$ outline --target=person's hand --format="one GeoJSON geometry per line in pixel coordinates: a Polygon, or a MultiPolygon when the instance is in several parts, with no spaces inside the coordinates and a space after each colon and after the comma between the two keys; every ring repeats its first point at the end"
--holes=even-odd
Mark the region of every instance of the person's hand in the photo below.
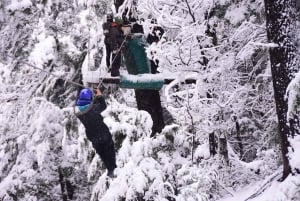
{"type": "Polygon", "coordinates": [[[98,88],[96,89],[95,90],[96,94],[94,95],[98,96],[101,96],[102,94],[101,90],[98,88]]]}

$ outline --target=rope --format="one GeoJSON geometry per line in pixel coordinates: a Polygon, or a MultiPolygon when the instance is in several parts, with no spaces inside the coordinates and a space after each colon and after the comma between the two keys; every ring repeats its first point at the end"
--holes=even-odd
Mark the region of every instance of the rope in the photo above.
{"type": "MultiPolygon", "coordinates": [[[[59,76],[44,69],[37,67],[37,66],[25,61],[20,60],[22,61],[21,62],[33,68],[41,71],[47,74],[47,75],[51,75],[59,79],[61,79],[67,82],[80,87],[86,88],[87,87],[79,83],[73,81],[69,79],[67,79],[61,76],[59,76]]],[[[117,56],[120,52],[128,36],[127,34],[121,44],[120,48],[118,49],[117,53],[113,59],[109,67],[109,69],[110,69],[117,56]]],[[[99,88],[103,82],[102,78],[99,82],[97,87],[99,88]]],[[[6,56],[11,58],[13,59],[17,59],[14,56],[6,55],[6,56]]],[[[88,57],[90,56],[89,53],[90,51],[88,47],[88,57]]],[[[88,69],[89,67],[89,59],[91,58],[88,58],[88,69]]],[[[89,41],[90,39],[90,33],[89,34],[89,41]]],[[[91,41],[87,42],[90,43],[90,42],[91,41]]],[[[89,43],[88,46],[90,45],[89,43]]],[[[90,27],[88,28],[90,29],[90,27]]],[[[90,30],[88,31],[90,32],[90,30]]]]}
{"type": "MultiPolygon", "coordinates": [[[[22,61],[21,62],[33,68],[41,71],[47,74],[47,75],[51,75],[55,77],[63,80],[67,82],[75,85],[81,87],[85,88],[87,87],[79,83],[73,81],[69,79],[67,79],[63,77],[50,72],[44,69],[37,67],[37,66],[25,61],[20,60],[22,61]]],[[[118,55],[125,42],[128,36],[127,34],[123,41],[120,47],[117,52],[118,55]]],[[[103,82],[102,80],[101,80],[98,85],[97,87],[100,87],[103,82]]],[[[15,57],[9,55],[5,55],[10,58],[15,59],[15,57]]],[[[112,63],[113,63],[117,55],[113,58],[113,59],[112,63]]],[[[112,64],[110,64],[110,68],[111,66],[112,64]]]]}
{"type": "Polygon", "coordinates": [[[118,50],[116,55],[113,59],[109,67],[110,69],[115,60],[117,56],[121,50],[128,36],[127,34],[121,44],[120,48],[118,50]]]}
{"type": "MultiPolygon", "coordinates": [[[[93,25],[93,20],[90,19],[92,19],[91,10],[91,5],[88,6],[88,11],[89,21],[87,25],[88,27],[88,49],[87,54],[88,58],[87,65],[88,71],[91,71],[91,57],[90,59],[91,55],[90,53],[91,51],[91,28],[93,25]]],[[[93,79],[94,77],[94,73],[90,76],[92,76],[93,79]]],[[[95,65],[95,62],[94,63],[95,65]]]]}
{"type": "MultiPolygon", "coordinates": [[[[111,69],[112,65],[114,62],[116,58],[120,52],[128,36],[129,35],[126,35],[120,46],[120,48],[118,49],[116,54],[112,60],[111,65],[110,63],[109,69],[111,69]]],[[[103,82],[102,78],[99,82],[97,87],[100,87],[103,82]]]]}
{"type": "MultiPolygon", "coordinates": [[[[37,67],[37,66],[25,61],[20,60],[22,61],[21,62],[33,68],[41,71],[47,73],[45,74],[51,75],[55,77],[63,80],[67,82],[75,85],[78,86],[85,88],[87,87],[83,85],[73,81],[69,79],[67,79],[61,76],[59,76],[44,69],[37,67]]],[[[15,59],[15,57],[8,55],[6,56],[9,57],[13,59],[15,59]]]]}

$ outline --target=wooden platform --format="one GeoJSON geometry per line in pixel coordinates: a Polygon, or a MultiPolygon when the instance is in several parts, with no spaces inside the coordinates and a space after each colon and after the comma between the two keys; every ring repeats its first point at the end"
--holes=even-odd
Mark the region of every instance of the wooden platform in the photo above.
{"type": "MultiPolygon", "coordinates": [[[[169,84],[175,80],[177,80],[177,82],[188,84],[195,84],[197,79],[197,74],[193,73],[188,74],[178,73],[168,73],[148,74],[134,75],[130,75],[125,71],[121,71],[121,76],[132,77],[133,81],[135,79],[142,79],[151,81],[152,80],[160,79],[164,81],[164,84],[169,84]]],[[[83,81],[84,83],[95,84],[101,83],[110,84],[120,84],[121,80],[119,76],[117,77],[113,77],[108,73],[101,73],[101,75],[99,71],[90,71],[83,74],[83,81]]]]}

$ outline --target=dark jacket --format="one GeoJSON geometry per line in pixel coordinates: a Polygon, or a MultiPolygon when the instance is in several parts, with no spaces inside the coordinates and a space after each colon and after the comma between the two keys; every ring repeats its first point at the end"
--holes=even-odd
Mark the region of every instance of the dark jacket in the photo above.
{"type": "Polygon", "coordinates": [[[103,33],[105,37],[104,40],[105,44],[109,44],[110,39],[109,38],[109,33],[110,27],[112,22],[105,22],[105,24],[104,22],[102,26],[103,30],[103,33]]]}
{"type": "Polygon", "coordinates": [[[105,123],[103,121],[103,116],[102,118],[101,113],[105,110],[107,106],[105,101],[103,97],[101,95],[100,97],[96,97],[92,103],[88,106],[88,108],[83,111],[79,110],[78,106],[75,107],[75,113],[76,115],[83,124],[85,126],[87,138],[94,143],[105,143],[111,140],[111,135],[109,129],[105,123]]]}
{"type": "Polygon", "coordinates": [[[132,32],[135,33],[140,33],[144,34],[144,31],[143,26],[135,22],[132,24],[132,32]]]}
{"type": "Polygon", "coordinates": [[[113,22],[112,22],[110,27],[109,34],[109,40],[110,40],[109,42],[111,46],[111,49],[114,50],[118,50],[120,48],[124,38],[123,34],[120,27],[117,23],[113,22]]]}
{"type": "Polygon", "coordinates": [[[155,28],[154,26],[152,32],[148,34],[147,38],[147,42],[150,44],[154,43],[152,42],[157,42],[155,43],[159,42],[159,41],[164,33],[164,32],[163,28],[159,26],[155,26],[155,28]]]}

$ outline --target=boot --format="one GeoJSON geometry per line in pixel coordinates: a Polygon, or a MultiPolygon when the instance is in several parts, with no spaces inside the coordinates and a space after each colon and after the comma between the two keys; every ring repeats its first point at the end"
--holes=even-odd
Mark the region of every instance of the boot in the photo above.
{"type": "Polygon", "coordinates": [[[109,170],[108,169],[107,176],[111,178],[116,178],[115,173],[114,175],[114,170],[109,170]]]}

